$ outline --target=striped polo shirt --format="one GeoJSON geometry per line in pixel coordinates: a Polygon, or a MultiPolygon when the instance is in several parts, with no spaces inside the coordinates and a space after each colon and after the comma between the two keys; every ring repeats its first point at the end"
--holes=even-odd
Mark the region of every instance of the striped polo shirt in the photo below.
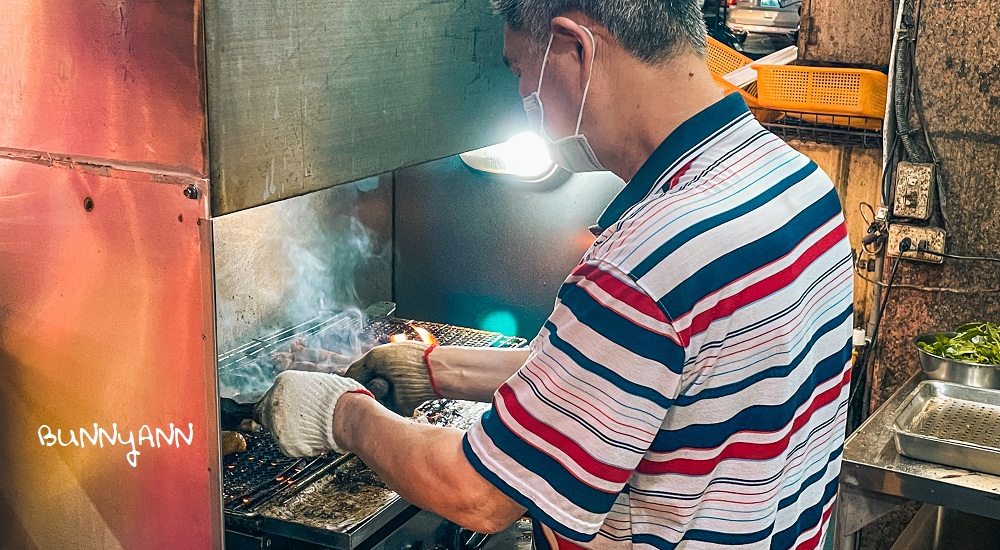
{"type": "Polygon", "coordinates": [[[481,475],[528,510],[542,530],[535,537],[539,548],[810,549],[822,543],[834,503],[844,435],[849,384],[853,293],[852,262],[840,201],[829,178],[816,165],[758,124],[739,95],[732,94],[689,119],[667,137],[600,218],[601,235],[561,286],[554,310],[534,341],[526,364],[495,393],[493,407],[466,433],[465,455],[481,475]]]}

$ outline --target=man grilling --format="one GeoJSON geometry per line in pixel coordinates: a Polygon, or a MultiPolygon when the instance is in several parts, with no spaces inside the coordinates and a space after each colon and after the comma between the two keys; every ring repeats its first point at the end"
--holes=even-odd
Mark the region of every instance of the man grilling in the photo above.
{"type": "Polygon", "coordinates": [[[263,421],[288,455],[313,455],[329,450],[354,452],[405,500],[477,532],[499,532],[527,511],[534,520],[540,548],[815,548],[822,543],[835,500],[848,397],[852,298],[851,256],[840,204],[830,180],[815,164],[760,127],[739,95],[722,96],[705,63],[705,26],[696,0],[493,0],[505,23],[505,58],[519,80],[530,122],[548,139],[556,162],[573,171],[610,170],[629,183],[599,219],[600,235],[560,288],[553,313],[527,350],[440,347],[408,341],[377,347],[349,369],[347,377],[305,372],[283,372],[258,408],[263,421]],[[491,401],[494,407],[466,432],[406,420],[420,402],[438,397],[491,401]],[[362,383],[384,377],[393,390],[384,401],[395,413],[367,395],[362,383]]]}

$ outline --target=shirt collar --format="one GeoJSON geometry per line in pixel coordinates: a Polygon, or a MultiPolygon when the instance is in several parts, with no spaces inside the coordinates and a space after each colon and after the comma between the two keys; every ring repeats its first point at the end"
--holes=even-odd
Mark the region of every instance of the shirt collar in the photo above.
{"type": "Polygon", "coordinates": [[[675,171],[680,167],[677,162],[708,139],[713,137],[750,110],[739,93],[732,93],[686,120],[679,126],[658,146],[625,187],[615,198],[600,217],[597,226],[603,231],[619,220],[627,210],[645,198],[659,180],[669,172],[675,171]]]}

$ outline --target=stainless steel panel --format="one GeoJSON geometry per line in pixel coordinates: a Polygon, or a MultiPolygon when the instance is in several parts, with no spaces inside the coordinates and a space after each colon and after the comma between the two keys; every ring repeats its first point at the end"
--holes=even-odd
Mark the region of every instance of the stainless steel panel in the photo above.
{"type": "Polygon", "coordinates": [[[976,388],[941,381],[925,381],[918,385],[901,407],[893,425],[895,443],[900,453],[913,458],[1000,475],[1000,391],[976,388]]]}
{"type": "Polygon", "coordinates": [[[560,184],[517,184],[470,170],[456,156],[396,172],[395,216],[397,260],[394,268],[395,294],[399,316],[430,320],[530,337],[536,333],[551,312],[559,286],[595,239],[588,229],[625,184],[609,173],[579,174],[560,184]]]}
{"type": "Polygon", "coordinates": [[[72,165],[52,165],[0,159],[0,434],[0,537],[9,548],[207,548],[221,546],[216,392],[212,346],[211,288],[202,286],[211,263],[204,262],[202,220],[208,215],[204,180],[72,165]],[[185,189],[201,189],[197,200],[185,197],[185,189]]]}
{"type": "Polygon", "coordinates": [[[2,0],[0,8],[0,147],[166,166],[182,172],[206,173],[205,156],[200,0],[89,2],[54,0],[2,0]]]}
{"type": "Polygon", "coordinates": [[[251,0],[239,2],[208,0],[205,5],[207,60],[213,214],[227,213],[491,144],[512,133],[506,125],[524,122],[514,78],[502,64],[502,25],[485,3],[459,0],[382,0],[375,2],[345,2],[334,0],[251,0]]]}
{"type": "Polygon", "coordinates": [[[218,351],[225,351],[282,327],[292,326],[326,311],[337,311],[352,307],[362,309],[373,302],[391,299],[391,223],[392,191],[391,176],[384,176],[337,187],[220,217],[214,218],[218,343],[218,351]]]}

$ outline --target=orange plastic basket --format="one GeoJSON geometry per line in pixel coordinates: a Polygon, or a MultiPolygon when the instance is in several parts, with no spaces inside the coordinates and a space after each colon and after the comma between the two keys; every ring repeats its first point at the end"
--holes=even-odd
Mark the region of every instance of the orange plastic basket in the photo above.
{"type": "MultiPolygon", "coordinates": [[[[722,76],[723,76],[752,62],[752,59],[731,48],[709,36],[707,37],[707,62],[710,70],[718,82],[722,76]]],[[[745,90],[752,96],[756,96],[756,81],[746,86],[745,90]]]]}
{"type": "Polygon", "coordinates": [[[762,107],[786,111],[864,117],[882,120],[886,107],[887,77],[880,72],[871,70],[780,65],[757,65],[758,79],[758,102],[762,107]]]}
{"type": "Polygon", "coordinates": [[[707,37],[707,60],[709,68],[714,75],[722,76],[742,67],[752,62],[750,58],[742,54],[711,37],[707,37]]]}
{"type": "Polygon", "coordinates": [[[713,74],[713,79],[720,88],[722,88],[727,95],[734,92],[739,93],[744,99],[756,118],[761,122],[771,122],[781,118],[781,113],[775,111],[762,108],[756,97],[747,91],[739,88],[722,78],[721,76],[713,74]]]}

